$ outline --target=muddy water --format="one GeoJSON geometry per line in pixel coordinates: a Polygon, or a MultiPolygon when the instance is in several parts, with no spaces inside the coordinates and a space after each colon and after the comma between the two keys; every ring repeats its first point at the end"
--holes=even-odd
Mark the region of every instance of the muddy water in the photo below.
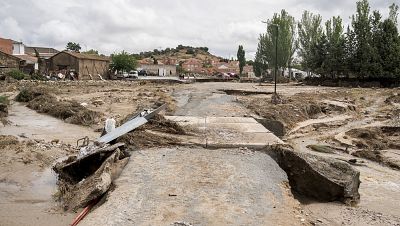
{"type": "Polygon", "coordinates": [[[50,168],[41,171],[32,166],[31,173],[26,174],[31,166],[12,166],[13,170],[9,172],[2,172],[1,175],[2,180],[0,183],[0,225],[69,225],[75,214],[71,213],[65,213],[62,211],[53,197],[56,191],[56,175],[52,172],[50,168]]]}
{"type": "Polygon", "coordinates": [[[38,113],[19,103],[14,103],[10,106],[8,119],[11,123],[4,127],[0,127],[0,135],[8,135],[19,136],[20,138],[25,137],[31,139],[42,139],[49,142],[55,139],[59,139],[65,143],[75,145],[77,139],[87,136],[92,140],[100,135],[94,132],[92,128],[75,125],[66,123],[63,121],[50,116],[38,113]]]}

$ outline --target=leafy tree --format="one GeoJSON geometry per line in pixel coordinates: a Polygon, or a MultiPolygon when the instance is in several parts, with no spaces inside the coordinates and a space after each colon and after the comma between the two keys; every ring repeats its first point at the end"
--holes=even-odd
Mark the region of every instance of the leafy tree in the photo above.
{"type": "Polygon", "coordinates": [[[380,28],[377,35],[377,50],[382,64],[382,70],[383,76],[388,77],[400,77],[400,39],[396,24],[390,19],[386,19],[380,24],[380,28]]]}
{"type": "Polygon", "coordinates": [[[98,51],[93,49],[91,49],[87,51],[82,52],[85,54],[99,55],[98,51]]]}
{"type": "Polygon", "coordinates": [[[80,52],[81,48],[81,47],[79,43],[69,42],[68,42],[66,46],[66,50],[77,52],[80,52]]]}
{"type": "Polygon", "coordinates": [[[239,45],[237,53],[237,58],[239,62],[239,66],[240,74],[241,75],[243,71],[243,69],[246,64],[245,52],[242,45],[239,45]]]}
{"type": "Polygon", "coordinates": [[[360,78],[370,75],[372,70],[374,69],[374,58],[376,58],[376,54],[374,50],[372,39],[372,27],[370,15],[370,8],[369,4],[367,0],[364,0],[357,2],[357,9],[356,14],[352,16],[352,25],[354,33],[354,37],[356,46],[354,60],[353,59],[355,72],[360,78]]]}
{"type": "Polygon", "coordinates": [[[261,34],[259,39],[259,43],[256,56],[258,58],[258,62],[262,65],[275,65],[276,42],[276,38],[278,38],[278,43],[277,62],[278,68],[283,69],[291,65],[291,61],[293,60],[293,56],[297,47],[297,42],[295,38],[295,22],[294,17],[290,16],[285,10],[282,10],[280,14],[274,14],[273,18],[267,21],[267,31],[265,34],[261,34]],[[278,28],[277,30],[276,25],[278,28]]]}
{"type": "Polygon", "coordinates": [[[311,65],[313,64],[312,59],[315,58],[312,54],[311,49],[316,45],[318,41],[321,37],[323,32],[321,24],[323,18],[318,14],[313,14],[307,11],[304,11],[301,20],[298,24],[299,55],[302,59],[301,63],[303,67],[308,71],[312,69],[311,65]]]}
{"type": "Polygon", "coordinates": [[[325,70],[324,72],[331,75],[333,78],[339,74],[344,72],[345,70],[344,66],[345,62],[344,63],[345,57],[345,37],[343,32],[342,19],[338,16],[339,17],[334,17],[326,22],[326,27],[327,49],[326,58],[324,64],[325,70]]]}
{"type": "Polygon", "coordinates": [[[110,66],[113,71],[124,71],[128,72],[135,69],[137,64],[136,58],[124,51],[120,52],[122,53],[112,54],[111,57],[112,61],[110,66]]]}

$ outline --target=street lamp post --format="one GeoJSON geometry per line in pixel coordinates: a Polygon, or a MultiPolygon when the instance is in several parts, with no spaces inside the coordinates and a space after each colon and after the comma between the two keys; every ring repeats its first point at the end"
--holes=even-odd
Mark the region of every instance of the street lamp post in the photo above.
{"type": "Polygon", "coordinates": [[[279,28],[277,24],[271,24],[276,28],[276,32],[275,47],[275,51],[276,49],[275,56],[275,73],[274,78],[275,82],[274,87],[274,91],[275,95],[277,94],[276,89],[277,91],[277,76],[278,64],[277,60],[278,62],[278,40],[279,32],[279,28]]]}
{"type": "MultiPolygon", "coordinates": [[[[275,82],[274,87],[274,92],[275,96],[277,94],[276,89],[277,91],[277,78],[278,62],[278,42],[279,30],[279,26],[276,24],[270,24],[270,25],[275,27],[276,28],[276,32],[275,47],[275,69],[274,78],[275,82]]],[[[263,23],[268,24],[268,22],[264,21],[260,21],[263,23]]]]}

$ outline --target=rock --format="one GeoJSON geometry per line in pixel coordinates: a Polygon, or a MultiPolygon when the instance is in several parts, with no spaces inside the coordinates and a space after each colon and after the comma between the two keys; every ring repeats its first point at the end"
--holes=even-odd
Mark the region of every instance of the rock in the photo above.
{"type": "Polygon", "coordinates": [[[91,102],[93,103],[92,104],[96,106],[104,105],[106,103],[102,100],[95,100],[91,102]]]}
{"type": "Polygon", "coordinates": [[[297,152],[288,147],[277,146],[271,147],[267,151],[277,162],[283,170],[287,173],[291,187],[300,194],[323,201],[340,201],[347,203],[358,202],[360,197],[358,191],[360,183],[359,177],[360,173],[347,163],[331,158],[327,158],[310,154],[308,153],[297,152]]]}

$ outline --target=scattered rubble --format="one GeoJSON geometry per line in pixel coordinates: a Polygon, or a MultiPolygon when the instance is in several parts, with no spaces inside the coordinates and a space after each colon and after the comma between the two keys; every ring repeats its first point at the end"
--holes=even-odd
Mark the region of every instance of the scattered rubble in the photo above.
{"type": "Polygon", "coordinates": [[[76,210],[87,205],[92,201],[100,197],[108,191],[113,181],[119,176],[129,159],[129,153],[120,148],[125,145],[122,143],[118,143],[111,146],[104,146],[96,147],[92,153],[82,157],[72,156],[60,163],[57,163],[53,168],[58,175],[58,185],[60,194],[60,198],[66,210],[76,210]]]}
{"type": "Polygon", "coordinates": [[[394,94],[385,99],[385,103],[390,104],[400,104],[400,96],[397,92],[396,94],[394,94]]]}

